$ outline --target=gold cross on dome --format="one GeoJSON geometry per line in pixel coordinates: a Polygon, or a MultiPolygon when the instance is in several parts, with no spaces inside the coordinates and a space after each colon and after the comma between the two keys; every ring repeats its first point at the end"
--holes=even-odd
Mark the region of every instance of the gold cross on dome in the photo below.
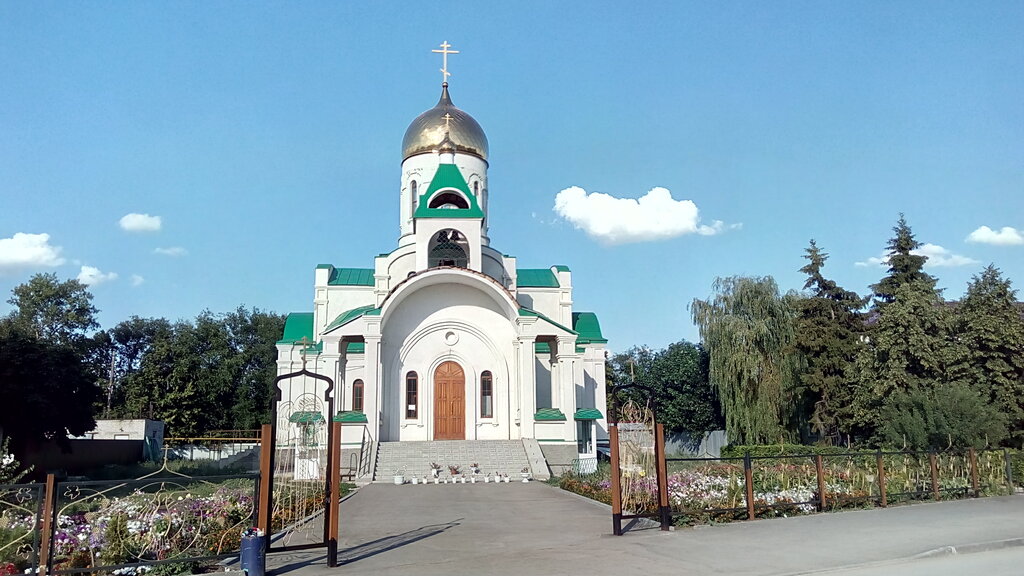
{"type": "Polygon", "coordinates": [[[441,53],[443,56],[443,65],[440,70],[443,76],[443,83],[447,83],[447,79],[450,74],[447,68],[447,59],[449,54],[458,54],[458,51],[450,50],[451,46],[446,40],[440,46],[440,50],[435,49],[431,51],[434,53],[441,53]]]}
{"type": "Polygon", "coordinates": [[[450,128],[450,122],[453,118],[450,114],[446,112],[446,113],[443,117],[443,118],[445,122],[445,130],[446,134],[449,132],[450,128]]]}

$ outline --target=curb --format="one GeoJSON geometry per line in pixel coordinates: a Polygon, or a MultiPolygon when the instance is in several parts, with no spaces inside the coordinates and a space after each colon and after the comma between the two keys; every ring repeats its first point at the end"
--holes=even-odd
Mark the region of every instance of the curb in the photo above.
{"type": "Polygon", "coordinates": [[[958,546],[946,546],[927,551],[910,557],[910,559],[919,559],[986,552],[1013,547],[1024,546],[1024,538],[1013,538],[1004,540],[988,542],[975,543],[958,546]]]}
{"type": "Polygon", "coordinates": [[[1024,546],[1024,538],[1014,538],[1003,540],[974,543],[956,546],[945,546],[909,556],[884,560],[819,569],[788,573],[784,576],[800,576],[835,573],[856,569],[886,566],[905,563],[909,561],[940,557],[987,552],[1014,547],[1024,546]]]}

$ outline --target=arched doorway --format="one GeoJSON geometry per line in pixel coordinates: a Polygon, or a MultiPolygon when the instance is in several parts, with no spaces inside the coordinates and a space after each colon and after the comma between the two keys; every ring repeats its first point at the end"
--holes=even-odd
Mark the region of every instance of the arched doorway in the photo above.
{"type": "Polygon", "coordinates": [[[465,440],[465,377],[463,369],[456,362],[446,361],[435,370],[433,381],[434,386],[434,440],[465,440]]]}

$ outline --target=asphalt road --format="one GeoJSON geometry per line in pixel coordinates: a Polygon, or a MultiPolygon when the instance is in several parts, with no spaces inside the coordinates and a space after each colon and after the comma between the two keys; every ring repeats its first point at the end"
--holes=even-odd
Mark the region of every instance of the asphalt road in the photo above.
{"type": "Polygon", "coordinates": [[[323,552],[268,557],[271,575],[317,576],[332,574],[413,575],[420,576],[479,573],[500,575],[584,574],[593,575],[660,574],[785,575],[826,573],[857,575],[926,573],[975,574],[1024,574],[1024,564],[1017,555],[1024,547],[986,553],[994,542],[1024,543],[1024,496],[978,499],[734,523],[668,532],[640,528],[620,537],[611,536],[610,508],[541,483],[503,484],[400,486],[377,484],[364,487],[342,504],[338,568],[328,568],[323,552]],[[971,555],[908,560],[914,556],[950,547],[978,552],[971,555]],[[1007,562],[1022,569],[1007,573],[1007,562]]]}

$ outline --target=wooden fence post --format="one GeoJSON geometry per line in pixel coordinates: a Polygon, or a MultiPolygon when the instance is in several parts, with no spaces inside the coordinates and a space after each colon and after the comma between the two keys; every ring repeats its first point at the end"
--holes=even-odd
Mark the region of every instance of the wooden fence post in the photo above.
{"type": "Polygon", "coordinates": [[[938,476],[937,457],[935,452],[931,451],[929,454],[929,461],[930,465],[933,499],[937,501],[940,499],[939,483],[938,476]]]}
{"type": "Polygon", "coordinates": [[[748,451],[744,456],[745,492],[746,505],[748,514],[748,520],[755,520],[754,494],[753,487],[752,462],[751,457],[748,451]]]}
{"type": "Polygon", "coordinates": [[[613,422],[608,422],[611,466],[611,486],[613,534],[617,536],[622,536],[622,510],[619,455],[619,436],[617,423],[613,422]]]}
{"type": "Polygon", "coordinates": [[[971,487],[974,499],[975,498],[979,497],[979,483],[977,465],[977,457],[974,447],[968,449],[968,451],[971,479],[971,487]]]}
{"type": "Polygon", "coordinates": [[[42,520],[38,561],[39,576],[45,576],[52,571],[52,549],[53,527],[56,503],[56,483],[54,474],[46,474],[45,489],[42,511],[42,520]]]}
{"type": "Polygon", "coordinates": [[[1007,484],[1012,493],[1014,489],[1014,484],[1012,463],[1010,457],[1009,453],[1007,448],[1003,448],[1003,454],[1004,462],[1007,484]]]}
{"type": "Polygon", "coordinates": [[[667,485],[667,463],[665,449],[664,426],[660,423],[655,423],[655,447],[656,457],[659,504],[659,515],[662,531],[669,531],[671,524],[671,510],[669,506],[668,490],[667,485]]]}
{"type": "Polygon", "coordinates": [[[273,446],[274,442],[272,425],[266,424],[261,427],[260,440],[260,454],[259,497],[257,517],[257,528],[261,530],[266,537],[267,546],[268,550],[271,538],[272,514],[272,502],[273,446]]]}
{"type": "Polygon", "coordinates": [[[327,563],[329,567],[337,567],[338,540],[340,509],[340,483],[341,447],[341,422],[331,422],[332,430],[332,440],[330,448],[330,454],[328,459],[330,468],[328,472],[330,493],[328,503],[327,563]]]}
{"type": "Polygon", "coordinates": [[[876,457],[876,463],[878,475],[878,482],[880,494],[879,499],[879,505],[882,507],[887,507],[886,481],[883,454],[881,450],[878,450],[876,457]]]}
{"type": "Polygon", "coordinates": [[[825,482],[823,466],[823,457],[820,453],[815,456],[815,462],[819,499],[818,506],[820,511],[824,511],[826,507],[825,482]]]}

